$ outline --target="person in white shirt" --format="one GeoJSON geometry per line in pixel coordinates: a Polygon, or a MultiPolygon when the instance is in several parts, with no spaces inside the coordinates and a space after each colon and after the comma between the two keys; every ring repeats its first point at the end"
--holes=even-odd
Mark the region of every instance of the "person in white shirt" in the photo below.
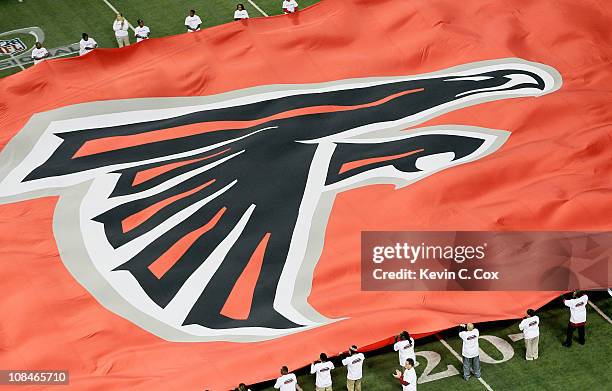
{"type": "Polygon", "coordinates": [[[399,364],[403,367],[405,362],[407,358],[412,358],[413,361],[416,361],[416,358],[414,350],[414,340],[407,331],[402,331],[399,336],[395,336],[395,342],[392,348],[399,353],[399,364]]]}
{"type": "Polygon", "coordinates": [[[46,58],[50,56],[50,53],[46,50],[48,49],[44,48],[40,42],[36,42],[35,47],[32,51],[31,56],[35,65],[41,62],[46,58]]]}
{"type": "Polygon", "coordinates": [[[87,33],[82,33],[82,38],[79,43],[80,51],[79,49],[79,54],[80,56],[84,55],[88,53],[94,49],[97,48],[97,43],[93,38],[89,37],[87,33]]]}
{"type": "Polygon", "coordinates": [[[284,0],[283,3],[282,7],[284,14],[295,13],[298,9],[298,3],[294,0],[284,0]]]}
{"type": "Polygon", "coordinates": [[[189,33],[197,31],[200,31],[200,27],[202,23],[202,22],[199,16],[197,15],[195,10],[190,10],[189,15],[186,17],[185,22],[185,27],[187,28],[187,32],[189,33]]]}
{"type": "Polygon", "coordinates": [[[138,19],[137,24],[138,24],[134,31],[136,39],[136,42],[140,42],[144,40],[149,39],[150,34],[150,30],[149,27],[144,25],[144,21],[142,19],[138,19]]]}
{"type": "Polygon", "coordinates": [[[401,370],[396,370],[393,376],[400,381],[403,391],[417,391],[417,377],[416,372],[414,368],[415,362],[412,358],[408,358],[405,362],[403,366],[404,370],[403,375],[401,370]]]}
{"type": "Polygon", "coordinates": [[[302,388],[298,385],[296,376],[292,373],[289,373],[288,368],[284,365],[281,369],[281,375],[276,381],[274,388],[278,389],[281,391],[302,391],[302,388]]]}
{"type": "Polygon", "coordinates": [[[332,391],[332,385],[331,370],[335,368],[334,364],[330,361],[325,353],[320,353],[320,361],[316,361],[311,364],[311,374],[316,374],[315,385],[315,391],[332,391]]]}
{"type": "Polygon", "coordinates": [[[574,330],[578,328],[579,343],[584,346],[585,342],[585,335],[586,313],[587,315],[586,307],[588,300],[588,296],[577,291],[573,292],[573,298],[569,300],[564,300],[564,305],[570,308],[570,320],[567,327],[566,339],[562,346],[569,347],[572,345],[572,341],[574,330]]]}
{"type": "Polygon", "coordinates": [[[479,337],[479,332],[471,322],[466,325],[464,324],[461,325],[462,330],[459,335],[463,342],[462,348],[463,366],[463,378],[467,381],[470,377],[471,373],[473,373],[477,379],[481,376],[480,370],[479,349],[479,345],[478,341],[479,337]]]}
{"type": "Polygon", "coordinates": [[[234,13],[234,19],[235,21],[243,19],[248,19],[249,17],[247,10],[245,9],[243,4],[238,4],[234,13]]]}
{"type": "Polygon", "coordinates": [[[539,329],[539,317],[535,315],[535,311],[532,309],[527,309],[527,316],[523,319],[519,325],[519,329],[523,332],[526,350],[526,360],[536,360],[538,357],[539,329]]]}
{"type": "Polygon", "coordinates": [[[125,19],[121,13],[118,13],[115,20],[113,24],[113,28],[118,45],[119,48],[130,45],[129,37],[128,33],[129,25],[128,21],[125,19]]]}
{"type": "Polygon", "coordinates": [[[363,354],[359,352],[356,345],[352,345],[349,349],[348,356],[342,360],[342,364],[347,367],[347,382],[346,382],[348,391],[361,391],[362,375],[362,369],[365,358],[363,354]]]}

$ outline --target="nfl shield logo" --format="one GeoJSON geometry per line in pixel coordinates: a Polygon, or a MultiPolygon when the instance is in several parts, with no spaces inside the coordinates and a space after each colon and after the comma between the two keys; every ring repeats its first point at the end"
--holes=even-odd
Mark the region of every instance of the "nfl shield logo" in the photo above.
{"type": "Polygon", "coordinates": [[[13,55],[27,50],[26,45],[18,38],[14,38],[9,40],[0,40],[0,54],[4,54],[13,55]]]}

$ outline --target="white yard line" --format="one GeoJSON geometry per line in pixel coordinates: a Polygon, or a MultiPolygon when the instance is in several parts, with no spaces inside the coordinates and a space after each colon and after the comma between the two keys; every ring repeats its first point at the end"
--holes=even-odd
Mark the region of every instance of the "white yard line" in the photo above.
{"type": "MultiPolygon", "coordinates": [[[[119,12],[108,0],[103,0],[104,3],[116,14],[120,13],[119,12]]],[[[136,30],[134,28],[128,20],[128,25],[132,30],[132,31],[136,30]]]]}
{"type": "Polygon", "coordinates": [[[255,2],[251,0],[247,0],[254,8],[260,12],[263,16],[268,17],[269,15],[258,6],[255,2]]]}
{"type": "Polygon", "coordinates": [[[16,59],[15,58],[13,55],[10,55],[10,58],[14,61],[15,61],[17,65],[15,65],[21,68],[21,70],[25,70],[26,68],[16,59]]]}
{"type": "MultiPolygon", "coordinates": [[[[436,336],[441,343],[462,363],[463,363],[463,359],[439,334],[436,334],[436,336]]],[[[493,391],[491,387],[480,377],[478,379],[488,391],[493,391]]]]}
{"type": "Polygon", "coordinates": [[[591,305],[595,310],[595,311],[599,313],[608,323],[612,324],[612,320],[598,307],[591,301],[589,299],[588,304],[591,305]]]}

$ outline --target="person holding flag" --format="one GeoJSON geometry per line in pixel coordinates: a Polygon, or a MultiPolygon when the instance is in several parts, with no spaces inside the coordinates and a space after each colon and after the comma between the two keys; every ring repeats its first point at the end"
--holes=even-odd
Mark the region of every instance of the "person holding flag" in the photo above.
{"type": "Polygon", "coordinates": [[[298,9],[298,3],[294,0],[284,0],[283,3],[282,7],[284,14],[286,14],[295,13],[298,9]]]}
{"type": "Polygon", "coordinates": [[[135,36],[136,38],[136,42],[140,42],[144,40],[149,39],[150,33],[150,31],[149,27],[144,25],[144,21],[142,19],[138,19],[137,23],[137,27],[134,30],[135,36]]]}
{"type": "Polygon", "coordinates": [[[89,37],[87,33],[82,33],[82,38],[79,43],[79,55],[82,56],[88,53],[94,49],[97,48],[97,43],[94,39],[89,37]]]}
{"type": "Polygon", "coordinates": [[[416,361],[416,358],[414,350],[414,340],[407,331],[402,331],[399,336],[395,336],[395,342],[392,348],[399,353],[399,360],[400,366],[404,366],[406,359],[410,358],[414,361],[416,361]]]}
{"type": "Polygon", "coordinates": [[[347,367],[347,382],[346,382],[348,391],[361,391],[362,376],[363,363],[366,357],[361,353],[359,352],[356,345],[352,345],[349,349],[347,357],[342,360],[342,364],[347,367]]]}
{"type": "Polygon", "coordinates": [[[481,374],[480,371],[479,348],[479,332],[472,323],[459,325],[462,330],[459,335],[463,342],[462,348],[463,366],[463,378],[468,381],[472,373],[474,374],[476,378],[480,378],[481,374]]]}
{"type": "Polygon", "coordinates": [[[586,310],[586,306],[588,302],[588,296],[576,290],[573,294],[573,298],[568,300],[564,300],[564,305],[570,309],[570,320],[567,327],[566,335],[566,339],[562,346],[571,347],[574,330],[578,328],[578,335],[579,339],[578,341],[581,345],[585,345],[585,328],[587,311],[586,310]]]}
{"type": "Polygon", "coordinates": [[[315,391],[332,391],[332,385],[331,370],[335,368],[334,364],[330,361],[325,353],[320,353],[320,361],[316,361],[311,364],[311,374],[316,374],[315,387],[315,391]]]}
{"type": "Polygon", "coordinates": [[[303,391],[301,387],[298,385],[296,376],[292,373],[289,373],[287,366],[283,366],[280,371],[281,375],[276,381],[274,385],[274,389],[278,389],[281,391],[303,391]]]}
{"type": "Polygon", "coordinates": [[[248,19],[249,17],[247,10],[245,9],[243,3],[242,5],[241,3],[237,5],[236,10],[234,13],[234,20],[237,21],[243,19],[248,19]]]}
{"type": "Polygon", "coordinates": [[[44,48],[40,42],[36,42],[35,47],[32,51],[31,56],[35,65],[41,62],[46,58],[50,56],[50,54],[46,48],[44,48]]]}
{"type": "Polygon", "coordinates": [[[188,33],[199,31],[200,31],[200,27],[202,23],[201,19],[197,14],[196,16],[196,11],[192,9],[192,10],[189,11],[189,15],[185,18],[185,23],[184,23],[188,33]]]}
{"type": "Polygon", "coordinates": [[[526,360],[536,360],[538,357],[539,327],[539,317],[535,315],[535,311],[532,309],[527,309],[527,316],[523,319],[519,325],[519,329],[523,332],[526,350],[526,360]]]}

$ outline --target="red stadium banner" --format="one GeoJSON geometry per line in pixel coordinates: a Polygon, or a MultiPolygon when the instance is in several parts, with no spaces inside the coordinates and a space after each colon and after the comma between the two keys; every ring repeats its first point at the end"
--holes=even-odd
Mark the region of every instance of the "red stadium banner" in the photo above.
{"type": "Polygon", "coordinates": [[[512,291],[412,291],[382,292],[361,290],[360,239],[363,231],[606,231],[610,229],[612,179],[610,163],[610,50],[606,35],[611,11],[600,2],[452,1],[326,0],[295,14],[235,22],[190,34],[149,40],[121,49],[97,49],[82,57],[47,61],[0,81],[0,247],[2,369],[67,370],[71,387],[90,390],[221,390],[274,378],[283,364],[293,370],[314,361],[322,351],[331,355],[353,344],[365,346],[384,341],[404,328],[418,336],[464,323],[516,318],[556,297],[558,292],[512,291]]]}

